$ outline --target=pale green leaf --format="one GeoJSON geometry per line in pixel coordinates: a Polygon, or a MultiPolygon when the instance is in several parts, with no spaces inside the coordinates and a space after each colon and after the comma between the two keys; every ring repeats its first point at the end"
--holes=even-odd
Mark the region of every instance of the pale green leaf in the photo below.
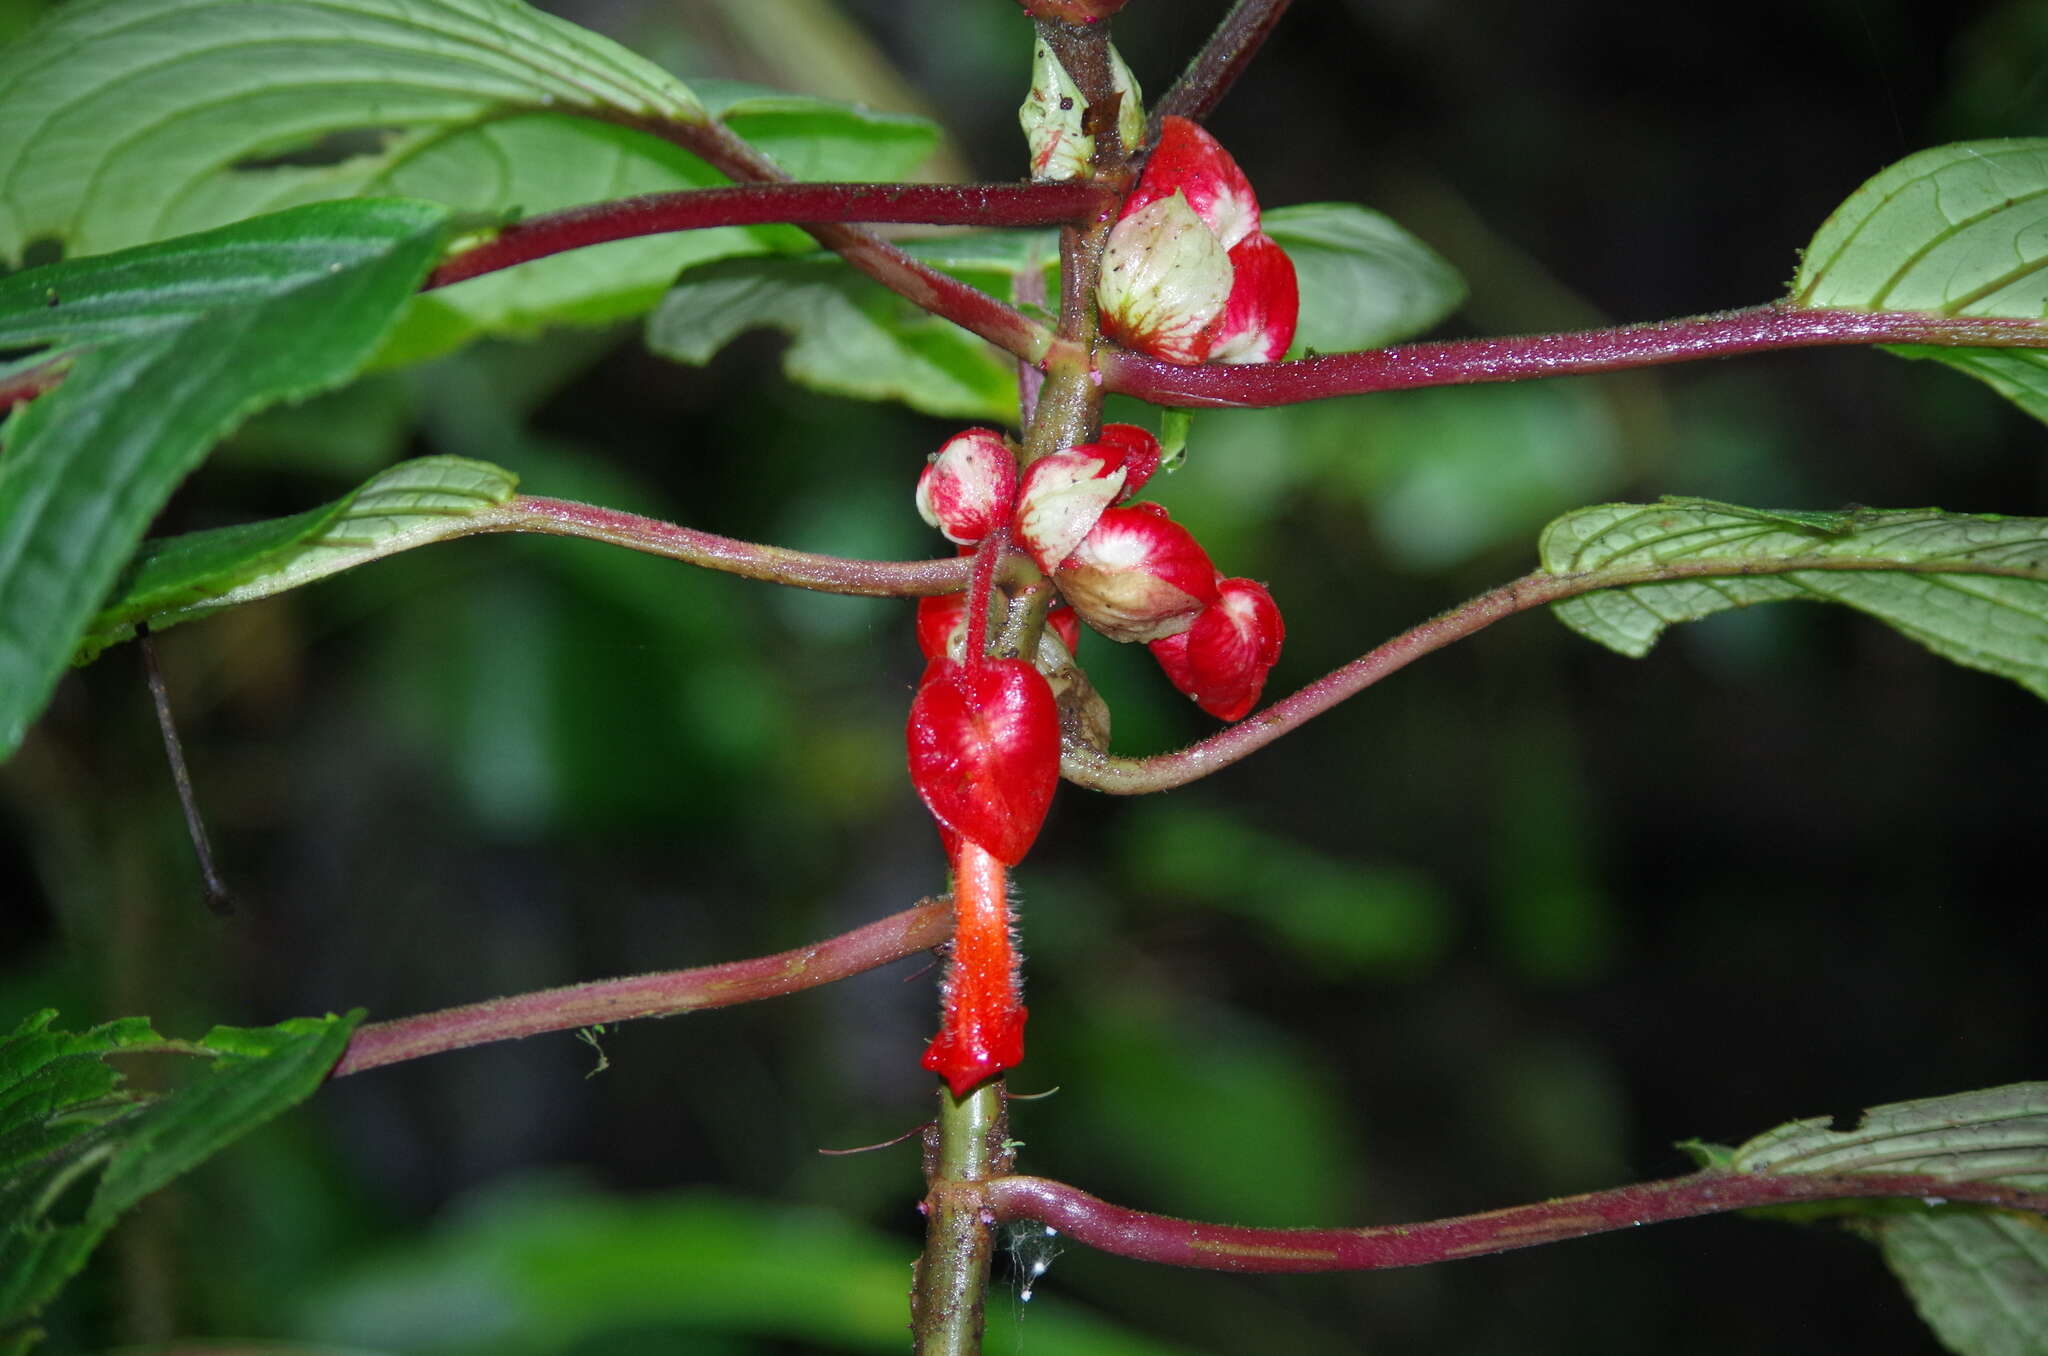
{"type": "Polygon", "coordinates": [[[657,352],[680,361],[702,364],[739,334],[758,328],[779,329],[793,338],[782,362],[790,379],[832,393],[873,400],[900,400],[931,415],[1002,422],[1014,420],[1017,408],[1015,360],[949,322],[929,314],[830,256],[729,259],[687,271],[663,300],[648,323],[648,342],[657,352]]]}
{"type": "MultiPolygon", "coordinates": [[[[1953,144],[1919,152],[1882,171],[1853,193],[1822,226],[1805,252],[1794,283],[1790,301],[1803,306],[2030,319],[2048,318],[2048,139],[2032,138],[1953,144]]],[[[1894,349],[1905,356],[1940,360],[1978,376],[2038,418],[2048,419],[2048,354],[2040,350],[1951,348],[1917,345],[1894,349]]]]}
{"type": "Polygon", "coordinates": [[[415,459],[389,468],[339,500],[296,516],[145,541],[127,570],[113,600],[95,618],[81,644],[80,662],[94,658],[102,648],[131,636],[138,621],[158,630],[229,607],[271,596],[397,552],[471,533],[482,510],[509,502],[518,484],[515,475],[491,464],[450,456],[415,459]]]}
{"type": "MultiPolygon", "coordinates": [[[[2048,1189],[2048,1082],[2033,1082],[1874,1107],[1851,1129],[1833,1130],[1828,1116],[1789,1122],[1728,1151],[1699,1146],[1712,1170],[1755,1173],[1871,1173],[1916,1175],[1957,1182],[1993,1182],[2029,1190],[2048,1189]]],[[[2048,1347],[2048,1223],[2032,1214],[1953,1204],[1930,1195],[1903,1208],[1864,1208],[1849,1214],[1850,1226],[1878,1242],[1926,1321],[1949,1348],[1963,1356],[2036,1356],[2048,1347]]]]}
{"type": "Polygon", "coordinates": [[[2028,1189],[2048,1189],[2048,1082],[2031,1082],[1874,1107],[1850,1130],[1833,1130],[1828,1116],[1796,1120],[1755,1137],[1732,1152],[1723,1165],[1732,1172],[1827,1173],[1873,1172],[1924,1175],[1958,1181],[1994,1181],[2028,1189]]]}
{"type": "Polygon", "coordinates": [[[1611,584],[1552,605],[1557,616],[1575,631],[1633,658],[1646,654],[1668,625],[1762,602],[1799,599],[1840,603],[1874,616],[1953,661],[2012,679],[2048,698],[2048,520],[1916,510],[1825,513],[1764,512],[1701,500],[1669,499],[1650,505],[1608,504],[1578,510],[1555,521],[1543,533],[1539,552],[1545,572],[1611,584]]]}
{"type": "Polygon", "coordinates": [[[12,753],[149,522],[175,486],[231,428],[260,407],[338,386],[368,361],[440,249],[447,209],[428,203],[367,199],[311,205],[195,236],[0,277],[0,349],[42,346],[71,360],[66,380],[9,417],[0,476],[0,758],[12,753]]]}
{"type": "Polygon", "coordinates": [[[1878,1217],[1859,1223],[1859,1231],[1876,1237],[1892,1270],[1900,1279],[1921,1315],[1946,1346],[1960,1356],[2038,1356],[2048,1349],[2048,1224],[2036,1215],[1950,1208],[1924,1213],[1878,1217]]]}
{"type": "Polygon", "coordinates": [[[1262,212],[1262,228],[1282,246],[1295,266],[1302,303],[1291,357],[1311,348],[1326,353],[1381,347],[1412,337],[1440,323],[1464,301],[1467,289],[1461,275],[1437,253],[1385,215],[1354,204],[1318,202],[1262,212]]]}

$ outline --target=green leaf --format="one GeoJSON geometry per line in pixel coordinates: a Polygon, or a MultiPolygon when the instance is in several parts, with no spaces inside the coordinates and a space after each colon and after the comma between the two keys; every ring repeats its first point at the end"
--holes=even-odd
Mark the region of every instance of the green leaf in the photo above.
{"type": "Polygon", "coordinates": [[[1924,1213],[1877,1218],[1857,1224],[1858,1230],[1877,1238],[1888,1264],[1903,1283],[1920,1314],[1947,1347],[1961,1356],[2037,1356],[2048,1349],[2048,1231],[2040,1217],[2018,1213],[1961,1209],[1942,1209],[1924,1213]]]}
{"type": "Polygon", "coordinates": [[[89,661],[108,645],[130,637],[139,621],[156,630],[304,585],[374,559],[476,531],[478,513],[512,499],[518,478],[497,466],[457,456],[419,458],[388,468],[342,498],[300,515],[145,541],[125,573],[115,598],[95,617],[81,644],[78,662],[89,661]]]}
{"type": "Polygon", "coordinates": [[[303,207],[193,237],[0,277],[0,350],[42,345],[71,362],[66,380],[10,417],[0,476],[0,759],[12,753],[145,528],[175,486],[220,437],[258,408],[340,385],[369,358],[438,252],[447,209],[419,202],[362,200],[303,207]]]}
{"type": "Polygon", "coordinates": [[[55,1013],[45,1011],[30,1017],[0,1042],[0,1343],[24,1337],[21,1329],[79,1268],[120,1216],[135,1203],[315,1091],[338,1059],[362,1014],[290,1021],[265,1029],[218,1028],[197,1044],[165,1041],[142,1019],[129,1019],[73,1034],[50,1029],[55,1013]],[[143,1094],[127,1090],[106,1055],[179,1052],[212,1057],[200,1072],[170,1092],[143,1094]]]}
{"type": "MultiPolygon", "coordinates": [[[[2034,319],[2048,317],[2048,139],[2031,138],[1953,144],[1924,150],[1885,169],[1853,193],[1821,227],[1805,250],[1790,299],[1801,306],[2034,319]]],[[[1916,345],[1892,349],[1903,356],[1939,360],[1978,376],[2038,418],[2048,419],[2048,350],[1956,348],[1916,345]]]]}
{"type": "Polygon", "coordinates": [[[1570,628],[1631,658],[1646,655],[1668,625],[1754,604],[1792,598],[1841,603],[1878,618],[1948,659],[2011,679],[2048,698],[2048,520],[1944,513],[1938,510],[1777,513],[1693,499],[1667,499],[1651,505],[1609,504],[1580,509],[1551,523],[1540,540],[1541,567],[1550,574],[1613,580],[1596,591],[1555,603],[1552,610],[1570,628]]]}
{"type": "Polygon", "coordinates": [[[1283,207],[1262,213],[1262,228],[1284,248],[1295,266],[1301,295],[1300,319],[1290,357],[1310,348],[1326,353],[1380,347],[1412,337],[1437,325],[1465,301],[1466,287],[1462,276],[1441,256],[1385,215],[1351,203],[1320,203],[1283,207]]]}
{"type": "MultiPolygon", "coordinates": [[[[1712,1165],[1727,1171],[1831,1173],[1878,1172],[1924,1175],[1952,1181],[1996,1182],[2031,1190],[2048,1189],[2048,1082],[2033,1082],[1872,1108],[1852,1130],[1832,1131],[1829,1116],[1795,1121],[1752,1139],[1712,1165]]],[[[2034,1356],[2048,1347],[2048,1228],[2039,1216],[1970,1206],[1950,1206],[1929,1198],[1922,1209],[1852,1215],[1852,1227],[1876,1240],[1927,1322],[1950,1349],[1965,1356],[2034,1356]]]]}
{"type": "MultiPolygon", "coordinates": [[[[714,112],[666,72],[597,35],[514,0],[93,0],[63,7],[0,60],[0,260],[18,258],[33,242],[54,242],[75,256],[181,235],[309,201],[370,195],[426,198],[490,220],[649,192],[726,183],[704,162],[641,126],[704,123],[714,112]]],[[[683,266],[736,253],[809,248],[808,238],[785,228],[737,228],[617,242],[548,259],[419,298],[385,359],[404,362],[444,351],[479,332],[524,334],[547,322],[597,323],[646,310],[683,266]]],[[[712,103],[731,128],[800,177],[895,178],[909,172],[933,147],[935,130],[918,120],[721,84],[712,103]]]]}
{"type": "MultiPolygon", "coordinates": [[[[790,379],[828,392],[872,400],[899,400],[932,415],[999,422],[1014,421],[1017,411],[1015,362],[986,342],[922,310],[828,254],[799,257],[730,259],[691,269],[676,282],[648,322],[648,342],[657,352],[680,361],[702,365],[739,334],[758,328],[775,328],[793,336],[782,363],[790,379]]],[[[940,252],[921,248],[912,252],[925,256],[940,252]]]]}
{"type": "Polygon", "coordinates": [[[2027,1189],[2048,1189],[2048,1082],[2031,1082],[1870,1108],[1853,1130],[1831,1130],[1831,1117],[1824,1116],[1792,1121],[1745,1142],[1720,1165],[1731,1171],[1828,1173],[1875,1172],[1926,1175],[1950,1180],[2000,1182],[2027,1189]]]}
{"type": "MultiPolygon", "coordinates": [[[[539,110],[701,125],[709,115],[685,86],[607,39],[512,0],[88,0],[62,7],[0,60],[0,119],[12,132],[0,146],[0,256],[18,257],[25,243],[53,237],[75,253],[98,253],[316,199],[393,191],[379,180],[426,149],[519,112],[539,110]]],[[[473,173],[495,174],[482,143],[462,163],[473,173]]]]}

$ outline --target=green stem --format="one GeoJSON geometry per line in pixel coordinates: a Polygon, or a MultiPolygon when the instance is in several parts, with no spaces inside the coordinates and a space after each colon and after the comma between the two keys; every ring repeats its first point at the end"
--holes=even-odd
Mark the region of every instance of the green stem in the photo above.
{"type": "Polygon", "coordinates": [[[917,1356],[974,1356],[981,1351],[986,1291],[992,1261],[993,1239],[984,1183],[1009,1174],[1013,1157],[1008,1141],[1005,1083],[999,1078],[983,1083],[959,1099],[943,1086],[936,1090],[940,1108],[928,1150],[928,1191],[922,1207],[927,1215],[927,1243],[917,1267],[912,1298],[912,1325],[917,1356]]]}

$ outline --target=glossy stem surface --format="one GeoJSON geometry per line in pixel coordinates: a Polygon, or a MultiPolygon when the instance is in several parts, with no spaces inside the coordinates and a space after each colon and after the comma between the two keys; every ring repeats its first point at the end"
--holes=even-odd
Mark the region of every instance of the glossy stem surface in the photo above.
{"type": "Polygon", "coordinates": [[[2048,347],[2048,321],[1811,308],[1774,303],[1755,308],[1642,324],[1567,333],[1418,343],[1276,363],[1179,365],[1114,347],[1097,354],[1106,388],[1163,405],[1197,407],[1268,407],[1382,391],[1599,373],[1802,347],[1879,344],[1916,344],[1969,347],[2048,347]]]}
{"type": "Polygon", "coordinates": [[[1118,1256],[1167,1265],[1238,1272],[1285,1273],[1376,1270],[1458,1260],[1660,1222],[1772,1205],[1858,1198],[1918,1198],[1929,1203],[1968,1202],[2048,1213],[2048,1194],[1983,1182],[1962,1182],[1927,1176],[1880,1174],[1749,1174],[1705,1172],[1693,1175],[1423,1223],[1362,1228],[1312,1229],[1255,1228],[1188,1221],[1118,1207],[1063,1183],[1027,1176],[1006,1177],[987,1184],[988,1200],[998,1220],[1036,1220],[1081,1243],[1118,1256]]]}

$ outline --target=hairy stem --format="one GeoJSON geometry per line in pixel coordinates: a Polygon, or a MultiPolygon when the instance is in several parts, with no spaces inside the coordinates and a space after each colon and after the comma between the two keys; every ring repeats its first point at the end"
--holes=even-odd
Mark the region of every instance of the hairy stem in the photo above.
{"type": "Polygon", "coordinates": [[[981,1351],[986,1289],[992,1262],[993,1243],[985,1194],[990,1181],[1009,1172],[1013,1155],[1008,1139],[1004,1081],[997,1077],[956,1098],[945,1086],[936,1090],[939,1110],[928,1153],[928,1191],[921,1207],[927,1216],[927,1243],[917,1265],[911,1302],[914,1348],[918,1356],[974,1356],[981,1351]]]}
{"type": "Polygon", "coordinates": [[[1171,88],[1155,105],[1150,120],[1150,135],[1156,138],[1161,118],[1179,116],[1200,121],[1214,109],[1256,55],[1266,39],[1290,5],[1292,0],[1238,0],[1171,88]]]}
{"type": "Polygon", "coordinates": [[[340,1077],[407,1060],[481,1044],[644,1017],[659,1017],[777,997],[855,975],[937,946],[952,934],[951,898],[940,897],[823,942],[769,956],[717,965],[600,981],[508,997],[422,1015],[368,1024],[357,1030],[331,1076],[340,1077]]]}
{"type": "Polygon", "coordinates": [[[1136,758],[1114,757],[1075,737],[1063,747],[1062,774],[1069,782],[1112,794],[1143,794],[1180,787],[1240,760],[1420,658],[1516,613],[1586,593],[1684,579],[1819,572],[1900,572],[2029,578],[2043,578],[2040,567],[2029,562],[1923,561],[1820,556],[1756,561],[1700,560],[1570,574],[1535,572],[1481,595],[1394,638],[1236,724],[1176,752],[1136,758]]]}
{"type": "Polygon", "coordinates": [[[1966,1202],[2048,1213],[2048,1195],[1999,1184],[1903,1174],[1757,1174],[1704,1172],[1685,1177],[1640,1184],[1505,1209],[1416,1224],[1340,1229],[1251,1228],[1187,1221],[1112,1205],[1071,1186],[1035,1177],[1013,1175],[986,1184],[987,1201],[997,1220],[1037,1220],[1082,1243],[1115,1255],[1167,1265],[1240,1272],[1293,1273],[1384,1269],[1459,1260],[1653,1223],[1786,1203],[1858,1198],[1920,1198],[1931,1203],[1966,1202]]]}
{"type": "Polygon", "coordinates": [[[1098,184],[1077,182],[1020,184],[774,183],[641,195],[541,214],[508,225],[490,239],[449,256],[429,276],[421,290],[437,288],[549,256],[607,242],[687,230],[758,224],[820,225],[860,221],[999,227],[1034,227],[1093,220],[1114,209],[1114,193],[1098,184]]]}
{"type": "Polygon", "coordinates": [[[843,595],[917,597],[958,592],[967,586],[972,559],[955,557],[920,561],[869,561],[837,557],[745,542],[612,509],[570,501],[520,495],[505,504],[472,514],[463,524],[477,533],[516,532],[581,537],[764,581],[843,595]]]}
{"type": "MultiPolygon", "coordinates": [[[[1010,306],[923,263],[869,231],[856,226],[815,224],[803,227],[822,246],[837,253],[857,269],[928,312],[944,317],[1025,361],[1036,363],[1043,357],[1052,337],[1046,329],[1010,306]]],[[[743,183],[791,182],[786,172],[720,123],[697,124],[628,122],[632,126],[683,147],[735,181],[743,183]]]]}
{"type": "Polygon", "coordinates": [[[1597,373],[1800,347],[1870,344],[1916,344],[1975,347],[2048,347],[2048,321],[1804,308],[1780,302],[1742,310],[1612,328],[1556,334],[1419,343],[1277,363],[1180,365],[1118,349],[1104,349],[1096,359],[1108,389],[1165,406],[1269,407],[1380,391],[1597,373]]]}

